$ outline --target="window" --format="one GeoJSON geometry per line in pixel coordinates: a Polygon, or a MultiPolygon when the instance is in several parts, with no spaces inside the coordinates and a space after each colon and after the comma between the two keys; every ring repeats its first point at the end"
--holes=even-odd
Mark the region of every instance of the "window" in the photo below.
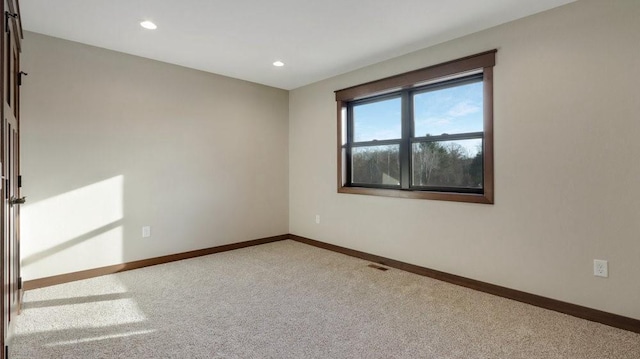
{"type": "Polygon", "coordinates": [[[493,203],[493,114],[492,75],[496,50],[479,54],[346,89],[336,91],[338,110],[338,192],[346,193],[483,203],[493,203]]]}

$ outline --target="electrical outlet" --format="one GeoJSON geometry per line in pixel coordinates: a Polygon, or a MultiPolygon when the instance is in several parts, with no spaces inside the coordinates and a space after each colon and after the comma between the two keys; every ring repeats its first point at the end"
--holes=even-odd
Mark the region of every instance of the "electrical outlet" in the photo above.
{"type": "Polygon", "coordinates": [[[151,227],[149,226],[143,226],[142,229],[142,237],[145,238],[150,237],[151,235],[151,227]]]}
{"type": "Polygon", "coordinates": [[[594,276],[603,277],[607,278],[608,276],[608,261],[604,260],[602,260],[594,259],[594,276]]]}
{"type": "Polygon", "coordinates": [[[315,219],[315,223],[318,224],[320,224],[320,215],[316,215],[315,219]]]}

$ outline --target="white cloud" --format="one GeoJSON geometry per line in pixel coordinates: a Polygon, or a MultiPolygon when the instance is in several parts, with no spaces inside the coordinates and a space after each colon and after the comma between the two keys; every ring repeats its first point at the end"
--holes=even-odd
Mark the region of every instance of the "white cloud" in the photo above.
{"type": "Polygon", "coordinates": [[[478,112],[481,110],[481,107],[472,103],[466,101],[457,104],[447,112],[448,115],[454,117],[458,117],[478,112]]]}

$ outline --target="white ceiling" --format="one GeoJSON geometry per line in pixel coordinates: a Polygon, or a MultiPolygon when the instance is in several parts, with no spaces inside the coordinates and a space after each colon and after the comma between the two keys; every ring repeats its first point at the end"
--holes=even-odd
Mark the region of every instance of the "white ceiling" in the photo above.
{"type": "Polygon", "coordinates": [[[131,54],[285,89],[292,89],[349,71],[574,1],[568,0],[244,0],[20,0],[23,28],[35,32],[131,54]],[[143,29],[138,25],[141,20],[153,20],[159,28],[153,31],[143,29]],[[278,69],[271,64],[278,59],[287,65],[278,69]]]}

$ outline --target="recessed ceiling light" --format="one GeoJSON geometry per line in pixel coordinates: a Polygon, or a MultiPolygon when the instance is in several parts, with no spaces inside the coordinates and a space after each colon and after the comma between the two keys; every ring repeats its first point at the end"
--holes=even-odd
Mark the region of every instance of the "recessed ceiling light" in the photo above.
{"type": "Polygon", "coordinates": [[[282,61],[276,61],[272,64],[277,67],[281,67],[285,65],[284,64],[282,61]]]}
{"type": "Polygon", "coordinates": [[[140,22],[140,24],[143,28],[153,30],[157,29],[157,25],[150,21],[144,21],[140,22]]]}

